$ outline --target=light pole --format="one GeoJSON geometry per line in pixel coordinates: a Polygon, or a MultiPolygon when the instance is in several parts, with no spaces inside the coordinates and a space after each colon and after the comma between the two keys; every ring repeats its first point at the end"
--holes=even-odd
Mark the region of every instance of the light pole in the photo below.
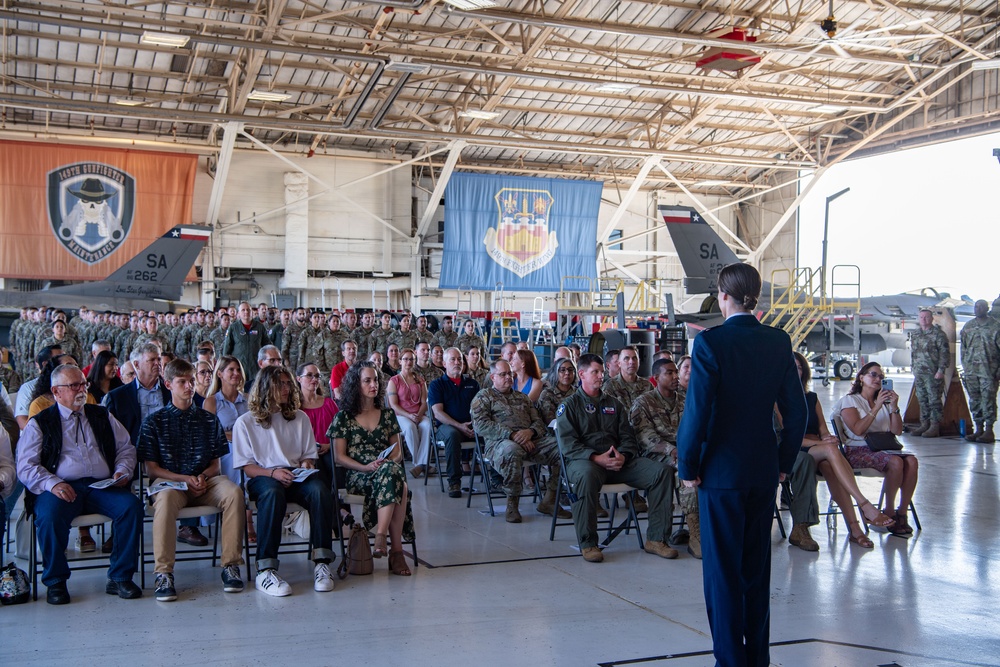
{"type": "Polygon", "coordinates": [[[830,196],[826,197],[825,205],[824,228],[824,233],[822,245],[822,258],[821,293],[826,296],[828,233],[830,203],[850,191],[849,187],[830,196]]]}

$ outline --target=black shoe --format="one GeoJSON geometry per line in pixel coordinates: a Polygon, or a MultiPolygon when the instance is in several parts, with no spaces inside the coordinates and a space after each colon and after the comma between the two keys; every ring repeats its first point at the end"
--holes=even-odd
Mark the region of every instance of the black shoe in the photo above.
{"type": "Polygon", "coordinates": [[[55,605],[62,605],[69,604],[71,600],[70,596],[68,592],[66,582],[62,582],[54,583],[47,588],[47,595],[46,599],[48,604],[55,605]]]}
{"type": "Polygon", "coordinates": [[[448,494],[450,498],[461,498],[463,494],[459,483],[455,483],[453,484],[449,484],[448,494]]]}
{"type": "Polygon", "coordinates": [[[142,591],[134,582],[130,580],[118,582],[119,581],[108,580],[106,586],[106,593],[109,595],[116,595],[123,599],[135,599],[142,597],[142,591]]]}
{"type": "Polygon", "coordinates": [[[172,574],[166,573],[161,573],[156,575],[154,596],[157,601],[174,601],[178,598],[174,586],[174,579],[172,574]]]}
{"type": "Polygon", "coordinates": [[[102,544],[101,550],[103,554],[108,554],[112,553],[113,549],[114,536],[112,531],[107,538],[102,544]]]}
{"type": "Polygon", "coordinates": [[[223,568],[221,577],[224,584],[224,591],[228,593],[236,593],[244,590],[244,583],[238,566],[234,565],[230,565],[223,568]]]}
{"type": "Polygon", "coordinates": [[[208,546],[208,539],[203,535],[202,535],[197,527],[183,526],[179,528],[177,535],[177,540],[193,546],[200,547],[208,546]]]}

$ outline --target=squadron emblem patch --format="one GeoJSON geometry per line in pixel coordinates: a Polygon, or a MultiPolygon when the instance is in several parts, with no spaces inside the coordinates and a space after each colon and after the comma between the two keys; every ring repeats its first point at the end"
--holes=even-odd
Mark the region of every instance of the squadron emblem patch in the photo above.
{"type": "Polygon", "coordinates": [[[135,205],[135,180],[131,175],[117,168],[97,162],[83,162],[62,166],[48,173],[46,194],[49,219],[55,236],[68,251],[88,265],[96,264],[112,254],[127,239],[132,227],[135,205]]]}

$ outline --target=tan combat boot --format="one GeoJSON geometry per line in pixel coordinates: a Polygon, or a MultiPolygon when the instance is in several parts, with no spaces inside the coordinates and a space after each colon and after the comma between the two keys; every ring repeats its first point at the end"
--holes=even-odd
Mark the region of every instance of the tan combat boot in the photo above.
{"type": "Polygon", "coordinates": [[[991,444],[995,442],[995,437],[993,429],[993,425],[990,423],[985,423],[983,433],[977,438],[976,442],[987,444],[991,444]]]}
{"type": "Polygon", "coordinates": [[[556,493],[555,489],[547,489],[542,501],[537,505],[536,509],[539,513],[550,516],[557,510],[557,517],[561,519],[572,519],[572,513],[561,507],[556,508],[555,499],[556,493]]]}
{"type": "Polygon", "coordinates": [[[819,551],[819,544],[810,536],[808,524],[795,524],[788,538],[790,544],[806,551],[814,552],[819,551]]]}
{"type": "Polygon", "coordinates": [[[523,520],[518,508],[519,502],[519,496],[511,496],[507,498],[507,504],[505,514],[506,523],[521,523],[523,520]]]}
{"type": "Polygon", "coordinates": [[[700,525],[699,514],[695,513],[691,513],[686,516],[689,534],[687,549],[688,553],[695,558],[700,560],[702,556],[700,541],[700,525]]]}
{"type": "Polygon", "coordinates": [[[975,429],[974,433],[968,434],[965,437],[966,440],[970,442],[977,442],[979,437],[981,437],[984,431],[982,422],[977,422],[975,425],[975,429]]]}
{"type": "Polygon", "coordinates": [[[915,436],[919,436],[921,435],[930,428],[930,422],[927,420],[921,420],[920,426],[911,431],[910,434],[915,436]]]}
{"type": "Polygon", "coordinates": [[[935,421],[930,421],[930,427],[922,433],[921,432],[921,437],[928,438],[935,438],[940,436],[940,427],[939,422],[935,421]]]}

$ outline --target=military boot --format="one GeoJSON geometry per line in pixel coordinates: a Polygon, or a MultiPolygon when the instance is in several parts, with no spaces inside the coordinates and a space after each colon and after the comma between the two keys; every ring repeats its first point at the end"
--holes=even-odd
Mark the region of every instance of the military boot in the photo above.
{"type": "Polygon", "coordinates": [[[688,553],[698,560],[702,559],[702,553],[700,543],[700,526],[699,515],[696,513],[691,513],[686,516],[689,534],[687,549],[688,553]]]}
{"type": "Polygon", "coordinates": [[[542,501],[537,505],[536,509],[539,513],[551,516],[555,511],[559,519],[568,519],[572,518],[572,513],[561,507],[556,507],[555,500],[556,493],[555,489],[547,489],[542,501]]]}
{"type": "Polygon", "coordinates": [[[970,442],[978,442],[979,437],[983,436],[984,430],[983,423],[977,422],[975,425],[975,432],[971,434],[967,434],[965,439],[970,442]]]}
{"type": "Polygon", "coordinates": [[[991,444],[995,442],[995,438],[992,423],[985,423],[983,433],[977,438],[977,442],[987,444],[991,444]]]}
{"type": "Polygon", "coordinates": [[[921,434],[921,437],[930,438],[935,438],[940,436],[940,427],[939,422],[935,421],[930,421],[930,427],[921,434]]]}
{"type": "Polygon", "coordinates": [[[910,432],[913,436],[920,436],[930,428],[930,422],[927,420],[921,420],[921,425],[910,432]]]}
{"type": "Polygon", "coordinates": [[[521,523],[523,520],[518,508],[519,502],[519,496],[515,495],[507,498],[507,504],[505,514],[506,523],[521,523]]]}

